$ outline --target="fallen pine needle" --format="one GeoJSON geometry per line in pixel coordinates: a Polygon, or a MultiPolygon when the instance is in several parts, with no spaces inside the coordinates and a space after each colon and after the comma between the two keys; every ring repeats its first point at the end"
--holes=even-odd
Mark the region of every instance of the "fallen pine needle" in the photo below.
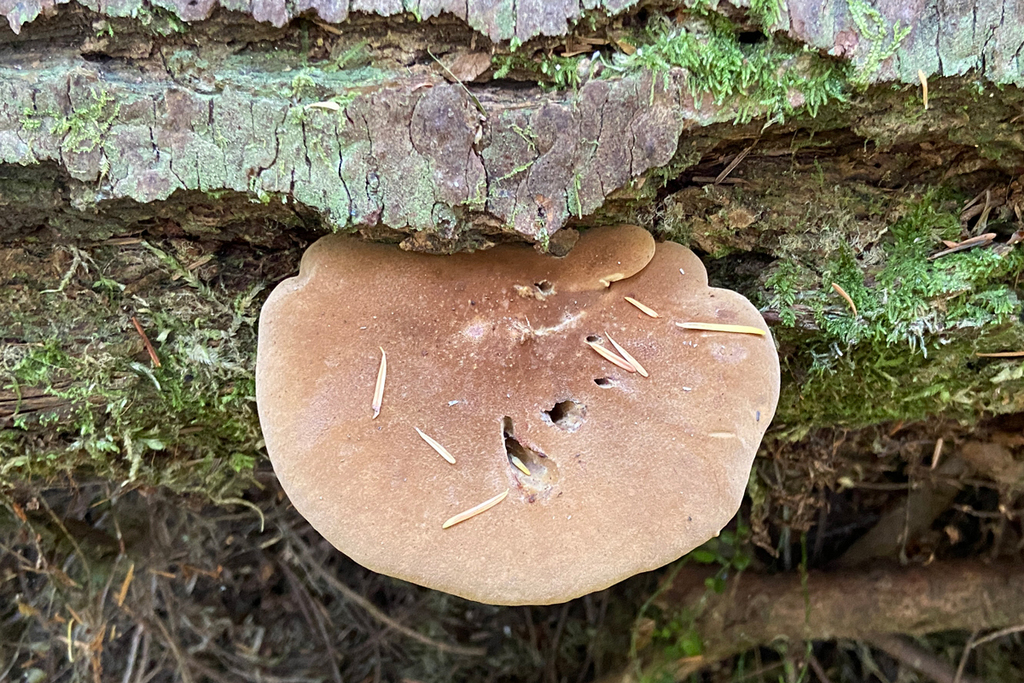
{"type": "Polygon", "coordinates": [[[118,593],[116,603],[119,608],[123,605],[127,595],[128,590],[134,575],[134,562],[129,565],[124,582],[123,583],[118,593]]]}
{"type": "Polygon", "coordinates": [[[832,283],[832,287],[847,303],[852,311],[854,317],[858,316],[858,312],[855,304],[849,295],[841,286],[836,283],[832,283]]]}
{"type": "Polygon", "coordinates": [[[486,511],[500,503],[509,493],[508,488],[505,491],[497,495],[492,498],[450,518],[441,526],[444,530],[469,519],[486,511]]]}
{"type": "Polygon", "coordinates": [[[415,430],[425,442],[429,445],[450,464],[456,464],[456,460],[445,447],[416,427],[415,430]]]}
{"type": "Polygon", "coordinates": [[[510,456],[512,464],[518,469],[526,475],[531,476],[532,474],[531,472],[520,459],[515,455],[510,456]]]}
{"type": "Polygon", "coordinates": [[[745,158],[751,151],[757,143],[757,139],[751,145],[747,147],[735,156],[734,158],[716,178],[714,184],[717,185],[721,184],[729,175],[745,158]]]}
{"type": "Polygon", "coordinates": [[[642,365],[627,351],[619,344],[606,332],[605,335],[623,359],[625,359],[635,370],[639,374],[644,377],[649,377],[648,373],[642,365]]]}
{"type": "Polygon", "coordinates": [[[944,443],[944,440],[941,436],[936,442],[933,451],[930,468],[931,470],[935,470],[938,465],[944,443]]]}
{"type": "Polygon", "coordinates": [[[331,101],[324,101],[307,105],[307,108],[312,108],[328,110],[336,112],[340,111],[341,107],[339,103],[331,101]]]}
{"type": "Polygon", "coordinates": [[[382,354],[375,387],[372,404],[373,414],[372,418],[376,418],[380,413],[382,406],[383,396],[385,385],[387,369],[387,365],[386,354],[381,346],[380,348],[382,354]]]}
{"type": "Polygon", "coordinates": [[[934,260],[940,257],[977,247],[985,246],[992,242],[997,237],[996,233],[987,233],[960,242],[955,245],[928,257],[928,260],[934,260]]]}
{"type": "Polygon", "coordinates": [[[615,44],[619,47],[622,52],[628,56],[632,55],[636,52],[637,48],[628,41],[623,39],[618,39],[620,40],[615,40],[615,44]]]}
{"type": "Polygon", "coordinates": [[[1024,357],[1024,351],[1007,351],[1003,352],[977,353],[975,355],[978,357],[1005,358],[1019,358],[1024,357]]]}
{"type": "Polygon", "coordinates": [[[631,297],[627,296],[624,297],[626,301],[634,306],[647,315],[653,318],[657,318],[661,315],[644,304],[631,297]]]}
{"type": "Polygon", "coordinates": [[[748,326],[711,323],[693,322],[675,322],[676,325],[684,329],[706,331],[716,331],[721,332],[765,336],[766,332],[759,328],[748,326]]]}
{"type": "Polygon", "coordinates": [[[593,342],[587,342],[587,344],[596,352],[604,358],[619,367],[629,372],[636,372],[636,369],[627,361],[600,345],[593,342]]]}
{"type": "Polygon", "coordinates": [[[152,363],[155,368],[160,368],[161,364],[154,348],[144,331],[141,325],[136,318],[132,315],[131,320],[143,342],[145,348],[151,359],[152,363]]]}

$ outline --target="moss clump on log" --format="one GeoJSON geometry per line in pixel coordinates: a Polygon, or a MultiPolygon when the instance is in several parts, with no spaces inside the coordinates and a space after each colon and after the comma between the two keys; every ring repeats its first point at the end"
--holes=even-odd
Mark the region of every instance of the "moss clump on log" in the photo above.
{"type": "Polygon", "coordinates": [[[778,262],[766,280],[771,307],[778,312],[783,326],[777,333],[781,346],[791,350],[787,365],[791,382],[786,382],[778,424],[797,438],[816,426],[837,425],[857,426],[887,421],[912,420],[935,414],[970,420],[980,415],[1024,410],[1021,364],[1011,359],[979,358],[975,353],[1020,349],[1024,344],[1024,328],[1016,285],[1024,268],[1024,251],[1013,246],[1000,245],[934,257],[944,246],[941,240],[960,241],[962,228],[958,210],[964,201],[952,197],[942,200],[940,191],[930,191],[906,206],[904,216],[891,225],[872,252],[856,254],[845,246],[812,270],[791,259],[778,262]],[[850,296],[857,313],[832,287],[833,283],[850,296]],[[799,329],[798,316],[805,326],[815,328],[813,332],[799,329]]]}
{"type": "Polygon", "coordinates": [[[266,284],[261,274],[244,270],[254,262],[243,257],[215,261],[196,253],[182,240],[178,256],[138,239],[124,244],[89,248],[55,247],[0,249],[0,310],[4,310],[2,336],[19,340],[4,346],[0,395],[0,486],[7,488],[23,481],[95,476],[129,485],[162,485],[178,492],[197,492],[216,500],[232,498],[250,483],[262,440],[255,416],[252,366],[259,295],[266,284]],[[132,324],[136,318],[156,350],[157,368],[132,324]],[[228,269],[228,283],[206,284],[221,269],[228,269]]]}

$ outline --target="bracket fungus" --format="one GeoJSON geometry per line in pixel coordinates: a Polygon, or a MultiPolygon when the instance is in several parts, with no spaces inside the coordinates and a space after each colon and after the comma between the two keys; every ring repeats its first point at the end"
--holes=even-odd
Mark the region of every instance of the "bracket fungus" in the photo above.
{"type": "Polygon", "coordinates": [[[658,244],[640,227],[625,226],[588,230],[563,259],[539,254],[524,245],[503,245],[481,253],[438,256],[412,253],[339,235],[321,238],[303,256],[299,275],[281,283],[266,301],[260,320],[256,388],[260,421],[274,469],[295,506],[333,545],[370,569],[488,604],[546,604],[565,601],[670,562],[718,533],[738,509],[757,447],[775,411],[779,390],[779,365],[774,343],[758,311],[741,294],[708,287],[704,267],[691,251],[674,243],[658,244]]]}

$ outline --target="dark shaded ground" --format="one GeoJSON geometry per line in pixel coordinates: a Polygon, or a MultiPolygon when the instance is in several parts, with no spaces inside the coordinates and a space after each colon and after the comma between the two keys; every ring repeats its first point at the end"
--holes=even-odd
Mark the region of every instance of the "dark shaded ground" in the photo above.
{"type": "MultiPolygon", "coordinates": [[[[681,569],[679,563],[561,606],[508,608],[484,606],[373,574],[333,550],[292,510],[269,470],[259,469],[244,506],[219,507],[157,489],[117,489],[110,482],[56,482],[12,492],[0,520],[0,680],[38,681],[494,681],[581,682],[595,680],[685,648],[687,621],[700,600],[684,609],[663,598],[645,606],[662,578],[681,569]]],[[[682,569],[718,575],[727,596],[739,558],[757,575],[796,574],[837,565],[852,544],[907,496],[951,489],[953,498],[931,521],[908,514],[900,533],[920,522],[924,530],[895,547],[910,566],[966,557],[978,562],[1018,559],[1024,535],[1019,516],[1019,494],[1004,469],[966,464],[955,477],[930,468],[936,437],[945,437],[944,462],[958,461],[967,441],[1002,444],[1012,456],[1024,443],[1024,416],[1008,416],[984,424],[972,433],[953,423],[894,425],[851,432],[825,430],[795,444],[768,439],[758,462],[753,508],[746,506],[734,531],[693,554],[682,569]]],[[[820,641],[755,649],[709,666],[699,681],[925,681],[866,640],[820,641]]],[[[1019,633],[980,644],[965,662],[964,675],[987,681],[1022,681],[1019,633]]],[[[986,634],[940,633],[916,641],[953,674],[967,638],[986,634]]]]}

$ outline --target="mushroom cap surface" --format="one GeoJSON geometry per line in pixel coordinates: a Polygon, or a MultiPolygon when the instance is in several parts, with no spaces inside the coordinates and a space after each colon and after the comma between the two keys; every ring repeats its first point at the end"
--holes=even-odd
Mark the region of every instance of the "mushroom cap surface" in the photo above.
{"type": "Polygon", "coordinates": [[[281,283],[267,299],[260,318],[256,384],[259,417],[274,469],[295,507],[332,545],[372,570],[474,600],[494,604],[547,604],[569,600],[671,562],[718,533],[738,510],[757,448],[775,410],[779,393],[779,363],[774,343],[759,312],[738,293],[708,287],[704,267],[691,251],[675,243],[658,244],[640,227],[623,226],[586,231],[569,255],[556,259],[520,245],[503,245],[484,252],[446,256],[418,254],[341,235],[321,238],[303,256],[299,275],[281,283]],[[647,369],[647,378],[612,364],[590,349],[589,339],[613,351],[608,335],[647,369]],[[687,321],[751,326],[766,331],[764,336],[683,329],[672,323],[687,321]],[[445,520],[507,490],[507,497],[488,511],[444,530],[445,520]],[[381,415],[374,420],[371,405],[383,348],[388,357],[381,415]],[[420,437],[417,428],[445,447],[457,461],[450,465],[420,437]],[[661,315],[649,318],[623,297],[638,299],[661,315]]]}

